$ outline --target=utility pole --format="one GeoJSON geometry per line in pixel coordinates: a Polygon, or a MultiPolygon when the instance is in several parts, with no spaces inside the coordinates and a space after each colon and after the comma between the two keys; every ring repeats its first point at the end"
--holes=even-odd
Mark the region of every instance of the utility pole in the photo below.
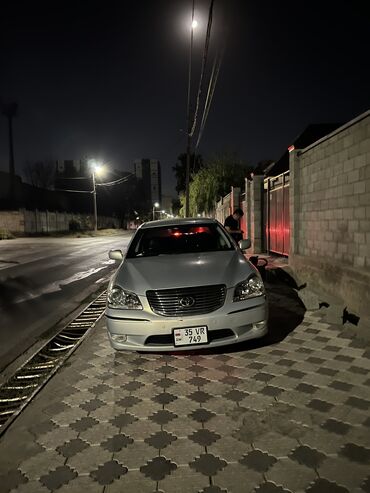
{"type": "Polygon", "coordinates": [[[96,189],[95,176],[95,172],[93,169],[92,173],[93,189],[93,193],[94,211],[94,231],[96,234],[97,230],[97,198],[96,189]]]}
{"type": "Polygon", "coordinates": [[[189,200],[190,170],[191,143],[191,132],[192,128],[191,115],[190,103],[191,95],[191,77],[192,61],[193,39],[193,33],[196,26],[194,23],[194,0],[193,0],[192,5],[192,18],[190,40],[189,54],[188,77],[188,83],[187,106],[187,139],[186,162],[186,178],[185,201],[185,217],[189,217],[190,213],[189,200]]]}

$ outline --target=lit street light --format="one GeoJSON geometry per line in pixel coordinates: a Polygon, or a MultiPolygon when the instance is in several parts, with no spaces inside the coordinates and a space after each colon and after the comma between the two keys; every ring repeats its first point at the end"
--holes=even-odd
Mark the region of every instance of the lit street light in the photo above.
{"type": "Polygon", "coordinates": [[[160,204],[157,202],[156,201],[153,205],[153,222],[155,219],[155,209],[158,208],[159,208],[160,204]]]}
{"type": "Polygon", "coordinates": [[[104,168],[101,163],[98,162],[94,160],[89,160],[89,164],[91,169],[92,175],[93,189],[93,193],[94,215],[94,231],[97,232],[98,221],[97,216],[97,201],[96,186],[95,175],[99,175],[103,173],[104,172],[104,168]]]}

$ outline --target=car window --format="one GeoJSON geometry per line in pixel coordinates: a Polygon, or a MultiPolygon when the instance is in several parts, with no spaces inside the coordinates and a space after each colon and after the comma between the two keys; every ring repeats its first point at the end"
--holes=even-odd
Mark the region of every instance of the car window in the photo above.
{"type": "Polygon", "coordinates": [[[127,258],[143,257],[150,256],[203,252],[233,250],[236,248],[222,229],[222,228],[215,224],[193,225],[180,225],[168,227],[163,227],[143,228],[137,232],[129,249],[127,254],[127,258]]]}

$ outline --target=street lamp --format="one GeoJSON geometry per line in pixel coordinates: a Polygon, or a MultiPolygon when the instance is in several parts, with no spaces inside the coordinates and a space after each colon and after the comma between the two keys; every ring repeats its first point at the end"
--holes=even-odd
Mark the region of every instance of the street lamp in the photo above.
{"type": "Polygon", "coordinates": [[[188,77],[188,83],[187,106],[187,141],[186,164],[186,178],[185,201],[185,217],[189,217],[189,195],[190,173],[190,162],[191,140],[191,130],[190,107],[191,80],[192,57],[193,43],[193,36],[194,30],[198,24],[194,17],[194,0],[193,0],[192,5],[192,17],[191,28],[190,41],[189,54],[188,77]]]}
{"type": "Polygon", "coordinates": [[[89,160],[89,164],[91,169],[92,175],[93,189],[93,193],[94,215],[94,231],[97,232],[98,221],[97,218],[97,201],[96,186],[95,175],[100,175],[104,172],[104,168],[102,164],[94,160],[89,160]]]}
{"type": "Polygon", "coordinates": [[[153,205],[153,222],[155,219],[155,209],[158,208],[159,208],[160,204],[157,202],[156,201],[153,205]]]}

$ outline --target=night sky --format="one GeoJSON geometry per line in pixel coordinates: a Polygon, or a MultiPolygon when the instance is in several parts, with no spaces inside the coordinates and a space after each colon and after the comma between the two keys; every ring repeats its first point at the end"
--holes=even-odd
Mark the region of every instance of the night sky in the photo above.
{"type": "MultiPolygon", "coordinates": [[[[185,151],[187,80],[191,0],[147,0],[126,2],[122,1],[59,2],[9,2],[1,7],[0,52],[0,98],[5,102],[15,100],[19,105],[19,115],[14,122],[16,170],[20,173],[26,160],[99,158],[114,168],[132,171],[134,158],[157,158],[162,162],[163,192],[174,194],[174,179],[171,169],[179,153],[185,151]]],[[[214,23],[211,39],[211,55],[219,41],[225,39],[224,28],[228,29],[228,40],[214,99],[199,151],[206,157],[217,152],[235,152],[252,165],[263,159],[278,159],[290,143],[310,123],[345,122],[370,108],[369,18],[365,1],[307,1],[215,0],[214,23]]],[[[195,33],[194,61],[194,90],[198,82],[209,1],[196,0],[196,17],[201,24],[195,33]]],[[[0,118],[0,170],[7,170],[8,156],[6,119],[0,118]]]]}

